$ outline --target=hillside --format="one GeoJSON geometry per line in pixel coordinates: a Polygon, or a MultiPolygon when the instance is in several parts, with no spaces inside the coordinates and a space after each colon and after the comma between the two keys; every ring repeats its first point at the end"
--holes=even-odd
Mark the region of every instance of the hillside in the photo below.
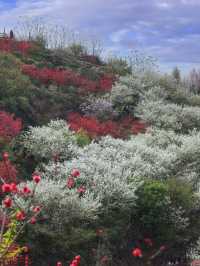
{"type": "MultiPolygon", "coordinates": [[[[100,56],[87,54],[86,49],[79,44],[74,44],[61,49],[47,49],[44,44],[38,41],[20,41],[13,38],[0,38],[0,150],[2,154],[0,164],[2,200],[3,227],[7,218],[13,220],[12,227],[6,227],[2,230],[9,233],[3,237],[9,237],[8,245],[20,227],[25,228],[21,237],[16,242],[14,257],[22,251],[19,247],[25,244],[29,246],[34,265],[56,264],[57,260],[69,263],[76,254],[81,254],[81,266],[91,266],[168,265],[169,262],[188,263],[200,254],[199,244],[200,230],[199,160],[200,130],[200,95],[191,89],[180,77],[161,74],[152,68],[132,68],[125,59],[113,58],[104,63],[100,56]]],[[[79,256],[77,261],[70,265],[78,266],[80,262],[79,256]]],[[[6,250],[12,256],[12,250],[6,250]]]]}

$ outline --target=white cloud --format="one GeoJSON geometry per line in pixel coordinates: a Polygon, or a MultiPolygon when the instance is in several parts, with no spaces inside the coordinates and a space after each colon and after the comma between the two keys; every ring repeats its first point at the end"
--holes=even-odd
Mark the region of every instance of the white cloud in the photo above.
{"type": "Polygon", "coordinates": [[[181,3],[185,5],[200,5],[200,1],[198,0],[181,0],[181,3]]]}
{"type": "Polygon", "coordinates": [[[158,8],[163,9],[169,9],[173,7],[173,4],[169,2],[158,1],[156,4],[158,8]]]}
{"type": "Polygon", "coordinates": [[[119,30],[115,32],[112,33],[110,37],[111,41],[115,43],[118,43],[123,40],[124,36],[130,31],[127,29],[123,29],[119,30]]]}

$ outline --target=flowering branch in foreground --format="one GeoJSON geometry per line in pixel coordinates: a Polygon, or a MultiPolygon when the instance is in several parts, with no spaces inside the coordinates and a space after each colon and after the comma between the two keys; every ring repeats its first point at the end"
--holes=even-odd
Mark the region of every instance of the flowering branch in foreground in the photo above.
{"type": "Polygon", "coordinates": [[[33,184],[31,188],[30,188],[25,184],[10,183],[6,183],[2,177],[0,177],[1,183],[1,191],[3,196],[2,203],[0,210],[1,217],[0,240],[0,260],[14,259],[18,254],[22,252],[22,249],[18,247],[13,250],[13,246],[20,235],[23,231],[27,224],[35,224],[40,213],[41,213],[42,209],[40,206],[34,206],[34,197],[36,189],[41,179],[40,175],[33,175],[33,184]]]}

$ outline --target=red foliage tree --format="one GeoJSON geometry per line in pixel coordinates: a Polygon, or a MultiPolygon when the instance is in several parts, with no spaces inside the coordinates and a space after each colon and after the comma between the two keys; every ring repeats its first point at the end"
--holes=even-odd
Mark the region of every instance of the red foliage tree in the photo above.
{"type": "Polygon", "coordinates": [[[13,114],[10,114],[3,111],[0,111],[0,138],[1,138],[6,141],[10,141],[12,139],[17,135],[18,135],[22,128],[22,123],[21,119],[17,118],[15,118],[13,114]]]}
{"type": "Polygon", "coordinates": [[[57,69],[52,69],[46,68],[38,69],[36,66],[32,65],[23,65],[22,68],[22,72],[32,78],[38,80],[43,83],[47,85],[51,83],[54,83],[60,86],[74,86],[80,88],[82,92],[86,91],[91,92],[103,92],[110,91],[112,87],[112,85],[115,79],[112,75],[104,75],[97,81],[88,80],[88,79],[81,75],[76,73],[71,70],[67,69],[63,70],[57,69]]]}
{"type": "Polygon", "coordinates": [[[117,122],[115,121],[109,120],[105,122],[101,122],[95,118],[93,117],[87,116],[83,116],[78,113],[72,113],[68,116],[68,120],[70,127],[70,129],[76,132],[77,132],[82,129],[87,132],[88,135],[92,138],[94,138],[102,136],[110,135],[115,138],[126,138],[128,135],[133,134],[144,133],[146,130],[147,126],[144,122],[134,119],[130,117],[129,116],[122,119],[117,122]]]}
{"type": "Polygon", "coordinates": [[[12,38],[3,38],[1,39],[0,40],[0,51],[7,52],[19,52],[23,54],[24,55],[26,55],[32,46],[31,42],[25,41],[18,41],[12,38]]]}

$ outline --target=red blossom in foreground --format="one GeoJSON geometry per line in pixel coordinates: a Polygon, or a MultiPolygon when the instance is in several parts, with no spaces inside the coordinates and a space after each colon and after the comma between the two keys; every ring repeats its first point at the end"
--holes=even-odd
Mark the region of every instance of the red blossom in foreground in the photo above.
{"type": "Polygon", "coordinates": [[[86,190],[85,186],[80,186],[77,190],[77,192],[81,195],[83,195],[86,191],[86,190]]]}
{"type": "Polygon", "coordinates": [[[70,129],[76,132],[80,131],[81,129],[87,132],[88,135],[92,138],[94,138],[102,136],[110,135],[115,138],[125,138],[129,135],[132,134],[145,133],[147,126],[144,122],[140,121],[137,120],[130,117],[126,117],[116,122],[116,121],[109,120],[105,122],[101,122],[97,119],[93,117],[87,116],[83,116],[78,113],[72,113],[68,115],[68,122],[70,126],[70,129]]]}
{"type": "Polygon", "coordinates": [[[75,181],[73,177],[69,177],[67,181],[67,186],[70,190],[71,189],[75,186],[75,181]]]}
{"type": "Polygon", "coordinates": [[[32,217],[30,221],[30,224],[36,224],[37,221],[35,217],[32,217]]]}
{"type": "Polygon", "coordinates": [[[12,188],[11,188],[10,184],[4,183],[2,186],[2,192],[6,193],[11,192],[12,188]]]}
{"type": "Polygon", "coordinates": [[[79,266],[80,264],[81,256],[79,255],[77,256],[76,256],[70,264],[70,266],[79,266]]]}
{"type": "MultiPolygon", "coordinates": [[[[11,140],[20,133],[20,132],[22,128],[22,123],[21,119],[17,118],[14,117],[14,115],[7,113],[3,111],[0,111],[0,138],[2,138],[6,141],[10,141],[11,140]]],[[[6,154],[5,155],[6,157],[6,154]]]]}
{"type": "Polygon", "coordinates": [[[41,180],[41,176],[37,175],[35,175],[33,176],[33,180],[37,185],[41,180]]]}
{"type": "MultiPolygon", "coordinates": [[[[0,242],[3,248],[1,253],[1,261],[5,262],[5,265],[15,265],[18,261],[18,255],[25,250],[17,245],[17,249],[13,249],[14,245],[16,247],[15,243],[16,239],[20,234],[25,226],[29,223],[34,224],[36,223],[36,219],[40,214],[41,210],[41,206],[31,207],[31,206],[35,201],[34,197],[35,193],[32,193],[29,201],[27,203],[29,204],[24,204],[24,201],[19,199],[24,197],[24,194],[30,194],[31,190],[29,188],[26,184],[18,194],[18,189],[17,184],[13,182],[11,183],[6,182],[1,178],[2,183],[1,187],[2,193],[2,206],[0,214],[1,231],[3,236],[0,242]],[[4,237],[4,233],[9,235],[11,231],[14,235],[13,242],[5,242],[4,237]],[[16,224],[12,221],[17,221],[20,222],[16,224]],[[9,195],[6,194],[9,193],[9,195]],[[14,226],[14,228],[11,227],[14,226]]],[[[29,260],[26,254],[25,261],[25,265],[29,265],[29,260]]],[[[8,163],[2,162],[6,165],[8,163]]],[[[34,185],[34,192],[36,188],[34,185]]]]}
{"type": "Polygon", "coordinates": [[[4,162],[7,162],[9,159],[9,153],[8,152],[4,152],[2,156],[4,162]]]}
{"type": "Polygon", "coordinates": [[[3,200],[3,204],[5,208],[9,208],[13,206],[12,205],[13,203],[11,198],[9,197],[8,197],[3,200]]]}
{"type": "Polygon", "coordinates": [[[10,183],[12,184],[4,183],[1,188],[2,188],[2,192],[5,193],[10,193],[8,192],[17,193],[18,191],[18,189],[16,183],[10,183]]]}
{"type": "Polygon", "coordinates": [[[80,175],[80,171],[77,169],[73,169],[71,173],[72,176],[75,177],[79,177],[80,175]]]}
{"type": "Polygon", "coordinates": [[[140,248],[136,248],[132,250],[132,255],[137,258],[141,258],[142,256],[142,250],[140,248]]]}
{"type": "Polygon", "coordinates": [[[37,213],[41,211],[41,207],[39,206],[37,206],[33,208],[33,212],[37,213]]]}
{"type": "Polygon", "coordinates": [[[22,191],[23,191],[24,194],[27,195],[31,194],[31,191],[29,187],[27,186],[25,186],[22,191]]]}
{"type": "Polygon", "coordinates": [[[113,83],[115,79],[112,75],[104,75],[97,81],[89,80],[83,76],[74,72],[73,71],[68,69],[62,70],[58,69],[42,68],[40,69],[33,65],[23,65],[22,68],[22,72],[30,77],[39,81],[47,85],[51,83],[55,83],[59,86],[74,86],[81,89],[84,93],[84,91],[89,92],[106,92],[111,90],[112,86],[113,83]]]}
{"type": "Polygon", "coordinates": [[[18,211],[16,214],[16,218],[18,221],[22,221],[25,220],[26,216],[24,212],[22,211],[18,211]]]}
{"type": "Polygon", "coordinates": [[[11,192],[16,193],[18,192],[18,188],[16,184],[17,183],[12,183],[10,184],[11,190],[11,192]]]}

